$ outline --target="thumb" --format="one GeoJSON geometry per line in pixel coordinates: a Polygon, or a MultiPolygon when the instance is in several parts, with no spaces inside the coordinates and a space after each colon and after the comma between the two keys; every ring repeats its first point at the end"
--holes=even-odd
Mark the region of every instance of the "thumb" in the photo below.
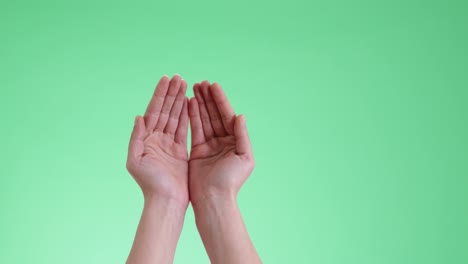
{"type": "Polygon", "coordinates": [[[236,144],[237,154],[241,156],[252,156],[252,149],[251,144],[246,125],[246,120],[244,115],[238,115],[235,120],[234,125],[234,135],[236,140],[236,144]]]}
{"type": "Polygon", "coordinates": [[[128,162],[135,161],[137,161],[139,156],[143,154],[144,149],[144,145],[143,141],[145,132],[145,126],[144,119],[140,116],[136,116],[135,121],[134,127],[132,133],[128,149],[128,162]]]}

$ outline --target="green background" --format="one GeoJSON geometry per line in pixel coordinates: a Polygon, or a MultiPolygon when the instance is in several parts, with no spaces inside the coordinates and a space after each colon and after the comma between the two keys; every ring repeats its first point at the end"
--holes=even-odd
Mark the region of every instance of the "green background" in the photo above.
{"type": "MultiPolygon", "coordinates": [[[[373,264],[378,263],[468,263],[468,15],[468,5],[462,1],[243,1],[145,1],[1,1],[0,8],[1,165],[0,170],[0,263],[124,263],[131,246],[143,204],[141,192],[125,169],[127,145],[135,114],[142,114],[161,75],[180,73],[191,85],[204,79],[220,82],[236,110],[246,115],[258,166],[240,193],[239,202],[252,239],[265,263],[373,264]]],[[[189,207],[174,263],[209,263],[195,226],[193,213],[189,207]]]]}

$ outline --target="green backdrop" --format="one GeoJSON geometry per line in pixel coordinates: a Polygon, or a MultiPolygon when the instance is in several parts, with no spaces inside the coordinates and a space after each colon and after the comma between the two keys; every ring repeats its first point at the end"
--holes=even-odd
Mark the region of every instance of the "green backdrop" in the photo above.
{"type": "MultiPolygon", "coordinates": [[[[220,82],[236,110],[246,115],[257,162],[256,169],[240,193],[239,202],[252,238],[264,263],[318,263],[323,264],[468,263],[468,4],[463,1],[230,1],[115,1],[1,1],[0,6],[0,113],[1,117],[0,216],[0,263],[124,263],[131,246],[143,204],[141,192],[125,169],[127,145],[135,114],[142,114],[158,80],[163,74],[180,74],[191,84],[204,79],[220,82]]],[[[193,212],[189,207],[174,263],[209,263],[195,226],[193,212]]]]}

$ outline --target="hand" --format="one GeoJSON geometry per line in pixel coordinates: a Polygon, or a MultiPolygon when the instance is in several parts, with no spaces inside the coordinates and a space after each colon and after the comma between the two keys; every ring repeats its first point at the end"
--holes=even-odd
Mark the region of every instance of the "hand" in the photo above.
{"type": "Polygon", "coordinates": [[[221,87],[216,83],[211,84],[207,80],[193,86],[195,97],[189,100],[189,112],[192,135],[192,145],[189,163],[189,183],[190,199],[194,207],[199,202],[209,198],[235,198],[238,192],[253,170],[255,165],[251,145],[247,131],[244,115],[236,116],[221,87]]]}
{"type": "Polygon", "coordinates": [[[141,188],[144,194],[145,200],[154,198],[161,199],[174,200],[186,207],[189,201],[188,188],[188,158],[187,147],[188,111],[188,100],[185,95],[187,83],[177,75],[170,80],[167,76],[162,77],[146,110],[144,117],[137,116],[130,141],[127,162],[127,169],[141,188]]]}

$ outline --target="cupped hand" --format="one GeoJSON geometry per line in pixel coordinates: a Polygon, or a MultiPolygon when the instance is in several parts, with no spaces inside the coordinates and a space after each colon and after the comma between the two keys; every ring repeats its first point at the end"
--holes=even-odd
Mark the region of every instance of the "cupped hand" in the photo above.
{"type": "Polygon", "coordinates": [[[157,86],[143,118],[137,115],[130,141],[127,162],[127,169],[141,188],[146,199],[152,198],[174,200],[186,206],[189,200],[188,187],[188,155],[187,150],[188,110],[188,100],[185,95],[187,84],[180,76],[176,75],[170,80],[167,76],[162,77],[157,86]]]}
{"type": "Polygon", "coordinates": [[[243,115],[236,116],[234,111],[221,87],[216,83],[211,84],[206,80],[193,86],[195,97],[189,100],[189,112],[191,128],[192,142],[189,164],[189,187],[190,199],[193,205],[210,198],[235,198],[240,189],[251,173],[255,165],[252,149],[243,115]]]}

